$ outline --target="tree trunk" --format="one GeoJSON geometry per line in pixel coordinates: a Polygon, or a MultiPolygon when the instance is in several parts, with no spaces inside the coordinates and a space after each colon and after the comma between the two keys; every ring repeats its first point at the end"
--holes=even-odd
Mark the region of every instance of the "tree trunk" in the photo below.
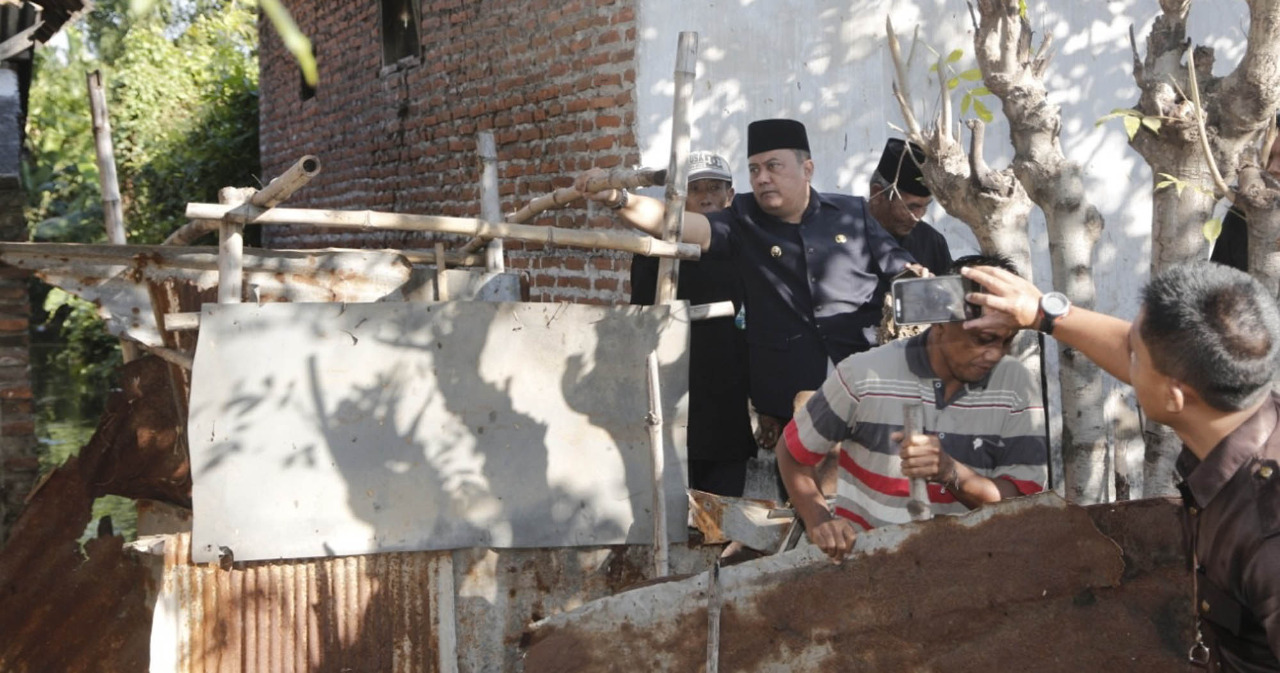
{"type": "MultiPolygon", "coordinates": [[[[1140,57],[1134,42],[1134,78],[1142,92],[1136,109],[1145,118],[1159,122],[1158,127],[1140,126],[1130,143],[1150,165],[1156,185],[1168,181],[1176,184],[1154,189],[1151,273],[1155,274],[1171,265],[1208,258],[1208,244],[1203,234],[1204,224],[1211,219],[1215,203],[1228,192],[1227,184],[1235,179],[1243,158],[1251,158],[1260,132],[1268,125],[1280,102],[1280,0],[1250,0],[1249,38],[1244,57],[1233,73],[1221,78],[1212,77],[1213,49],[1196,46],[1189,60],[1186,19],[1191,0],[1159,0],[1163,13],[1156,19],[1148,36],[1146,58],[1140,57]]],[[[1149,497],[1174,494],[1173,466],[1182,444],[1169,429],[1148,423],[1144,494],[1149,497]]],[[[1275,291],[1280,261],[1274,258],[1275,237],[1265,200],[1260,200],[1250,216],[1251,270],[1275,291]],[[1261,235],[1255,244],[1254,231],[1261,235]]]]}
{"type": "Polygon", "coordinates": [[[1258,167],[1250,166],[1239,171],[1239,192],[1235,205],[1243,212],[1249,228],[1249,271],[1275,295],[1280,296],[1280,227],[1280,183],[1268,176],[1258,167]]]}
{"type": "MultiPolygon", "coordinates": [[[[1030,23],[1020,15],[1018,0],[977,0],[974,41],[977,58],[987,88],[1001,100],[1015,150],[1013,171],[1033,202],[1045,212],[1055,287],[1066,294],[1076,306],[1091,309],[1095,302],[1095,290],[1091,274],[1092,256],[1103,226],[1103,218],[1085,195],[1079,166],[1065,159],[1059,144],[1060,110],[1048,100],[1043,82],[1049,39],[1033,55],[1030,23]]],[[[1101,370],[1070,348],[1060,349],[1060,380],[1063,404],[1063,428],[1062,445],[1065,473],[1065,495],[1074,502],[1097,503],[1110,497],[1109,447],[1106,438],[1101,370]]]]}

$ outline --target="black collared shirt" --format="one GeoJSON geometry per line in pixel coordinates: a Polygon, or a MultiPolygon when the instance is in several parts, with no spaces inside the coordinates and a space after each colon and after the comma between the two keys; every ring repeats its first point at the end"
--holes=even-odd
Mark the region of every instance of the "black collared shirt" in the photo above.
{"type": "Polygon", "coordinates": [[[1273,394],[1254,415],[1219,443],[1202,463],[1185,447],[1176,466],[1185,480],[1181,487],[1197,556],[1197,608],[1205,626],[1214,661],[1225,671],[1258,672],[1280,670],[1280,470],[1280,396],[1273,394]]]}
{"type": "Polygon", "coordinates": [[[946,238],[926,221],[919,221],[907,235],[898,240],[898,243],[922,265],[929,269],[935,275],[949,275],[953,259],[946,238]]]}
{"type": "Polygon", "coordinates": [[[711,244],[705,257],[735,260],[743,282],[746,303],[752,401],[759,412],[783,419],[791,418],[794,397],[798,391],[816,390],[825,378],[829,364],[875,345],[884,296],[892,277],[914,260],[867,212],[865,199],[855,196],[819,193],[811,189],[809,203],[798,225],[786,223],[760,209],[753,194],[738,194],[728,209],[708,215],[711,225],[711,244]]]}

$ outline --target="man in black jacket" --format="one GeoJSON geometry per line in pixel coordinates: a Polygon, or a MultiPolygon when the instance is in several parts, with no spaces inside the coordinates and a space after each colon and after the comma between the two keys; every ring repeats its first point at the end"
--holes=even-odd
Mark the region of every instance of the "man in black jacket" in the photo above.
{"type": "Polygon", "coordinates": [[[924,152],[917,146],[893,137],[887,141],[876,169],[871,178],[868,205],[870,213],[917,261],[936,275],[945,275],[953,262],[946,238],[922,218],[932,200],[931,192],[924,182],[920,166],[926,159],[924,152]],[[906,150],[908,146],[911,150],[909,155],[906,150]]]}
{"type": "MultiPolygon", "coordinates": [[[[745,333],[736,326],[733,316],[693,322],[690,338],[688,456],[690,488],[738,498],[743,495],[748,460],[756,455],[756,446],[751,430],[747,397],[748,383],[745,333]]],[[[684,261],[680,267],[677,297],[696,305],[732,300],[736,312],[742,308],[742,284],[732,262],[725,260],[684,261]]],[[[689,157],[687,212],[709,214],[726,208],[733,199],[732,174],[725,158],[710,152],[693,152],[689,157]]],[[[634,255],[631,268],[631,304],[652,305],[655,301],[658,267],[658,258],[634,255]]]]}

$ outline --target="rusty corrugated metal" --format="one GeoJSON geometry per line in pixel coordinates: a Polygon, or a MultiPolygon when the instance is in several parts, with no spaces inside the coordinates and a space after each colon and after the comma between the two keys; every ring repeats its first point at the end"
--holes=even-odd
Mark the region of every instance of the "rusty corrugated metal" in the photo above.
{"type": "MultiPolygon", "coordinates": [[[[517,673],[522,665],[518,644],[527,624],[650,580],[652,549],[644,546],[507,550],[469,549],[447,552],[415,552],[268,562],[196,565],[189,562],[190,534],[168,536],[165,546],[164,577],[152,627],[151,666],[152,673],[220,673],[224,671],[282,671],[312,673],[343,671],[406,673],[517,673]]],[[[672,547],[672,571],[678,573],[695,573],[709,566],[720,549],[679,544],[672,547]]]]}
{"type": "Polygon", "coordinates": [[[170,536],[165,548],[164,580],[157,608],[165,616],[153,625],[152,670],[172,670],[183,673],[217,673],[225,671],[287,672],[376,671],[391,673],[435,673],[439,670],[432,596],[435,575],[442,570],[452,572],[448,554],[402,553],[272,562],[234,563],[225,568],[214,565],[195,565],[189,561],[190,534],[170,536]],[[172,661],[165,661],[165,643],[173,644],[172,661]]]}

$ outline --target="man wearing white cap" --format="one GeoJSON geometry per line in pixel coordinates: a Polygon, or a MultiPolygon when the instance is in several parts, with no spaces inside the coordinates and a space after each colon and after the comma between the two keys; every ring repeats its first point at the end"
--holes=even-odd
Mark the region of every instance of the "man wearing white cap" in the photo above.
{"type": "MultiPolygon", "coordinates": [[[[736,328],[732,316],[695,322],[691,328],[690,349],[688,450],[690,488],[739,498],[744,491],[747,462],[756,452],[747,405],[748,388],[746,343],[743,331],[736,328]]],[[[736,269],[729,260],[685,261],[681,264],[677,296],[694,304],[732,301],[736,311],[742,307],[742,286],[736,269]]],[[[732,174],[725,158],[710,152],[694,152],[689,155],[688,193],[685,206],[687,212],[708,214],[727,208],[733,199],[732,174]]],[[[631,304],[650,305],[654,303],[658,273],[658,258],[634,255],[631,268],[631,304]]]]}

